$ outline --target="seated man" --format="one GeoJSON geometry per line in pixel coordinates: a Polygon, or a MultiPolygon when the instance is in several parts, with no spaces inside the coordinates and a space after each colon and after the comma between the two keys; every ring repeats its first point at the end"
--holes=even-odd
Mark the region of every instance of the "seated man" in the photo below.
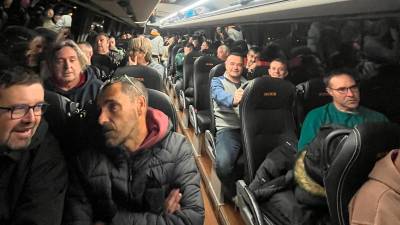
{"type": "Polygon", "coordinates": [[[20,224],[56,225],[61,223],[62,213],[67,182],[67,172],[65,163],[57,142],[49,132],[46,120],[40,120],[48,105],[44,102],[44,91],[41,80],[38,75],[19,67],[0,72],[0,180],[0,225],[20,224]]]}
{"type": "Polygon", "coordinates": [[[49,65],[51,74],[50,78],[45,81],[45,89],[56,92],[68,98],[72,101],[78,102],[82,108],[91,101],[95,100],[102,82],[98,80],[95,74],[91,73],[94,70],[85,70],[88,65],[87,59],[82,51],[74,41],[70,40],[66,40],[55,44],[55,45],[51,52],[48,63],[49,65]]]}
{"type": "Polygon", "coordinates": [[[222,61],[225,62],[230,53],[230,48],[225,45],[220,45],[217,49],[217,58],[222,61]]]}
{"type": "Polygon", "coordinates": [[[397,207],[400,202],[400,195],[399,191],[400,185],[400,158],[398,155],[398,150],[393,150],[383,158],[377,162],[369,175],[370,180],[367,181],[358,191],[353,197],[349,205],[349,221],[351,225],[375,225],[396,224],[400,224],[400,215],[398,214],[397,207]]]}
{"type": "Polygon", "coordinates": [[[243,72],[243,74],[246,78],[247,80],[251,80],[255,78],[260,77],[266,74],[266,71],[264,70],[264,66],[262,66],[260,59],[260,55],[261,53],[259,48],[255,47],[253,47],[248,50],[245,61],[245,68],[243,72]]]}
{"type": "Polygon", "coordinates": [[[181,91],[183,87],[183,69],[184,57],[194,50],[194,48],[193,44],[189,43],[188,43],[184,45],[183,50],[182,52],[178,52],[175,57],[176,72],[175,79],[175,89],[176,93],[179,93],[180,89],[181,91]]]}
{"type": "Polygon", "coordinates": [[[214,77],[211,82],[211,91],[214,107],[215,123],[217,132],[216,135],[216,172],[222,183],[226,189],[225,195],[229,200],[235,195],[235,186],[234,182],[239,178],[239,174],[235,172],[235,164],[240,154],[242,146],[239,113],[239,102],[240,104],[244,92],[241,86],[247,81],[241,76],[243,69],[243,59],[241,55],[232,52],[228,57],[225,63],[226,73],[218,77],[214,77]]]}
{"type": "Polygon", "coordinates": [[[306,145],[312,141],[322,125],[329,124],[335,124],[347,127],[352,128],[359,124],[367,122],[384,122],[389,120],[382,114],[359,105],[360,99],[360,93],[357,84],[352,75],[351,72],[338,70],[330,73],[324,80],[328,94],[333,97],[333,102],[313,110],[308,113],[303,124],[298,145],[298,151],[303,151],[306,145]]]}
{"type": "Polygon", "coordinates": [[[98,121],[101,126],[105,138],[106,146],[99,148],[90,148],[79,155],[76,160],[69,191],[67,195],[65,218],[65,224],[92,224],[97,221],[101,224],[150,224],[203,225],[204,213],[203,203],[200,191],[200,177],[192,153],[192,149],[184,137],[172,131],[172,126],[167,117],[163,112],[148,107],[148,97],[147,90],[141,82],[125,75],[116,78],[105,84],[99,95],[97,103],[100,110],[98,121]]]}
{"type": "Polygon", "coordinates": [[[140,65],[147,66],[154,69],[158,72],[161,77],[163,77],[164,71],[164,67],[157,61],[152,58],[152,44],[150,40],[146,38],[135,38],[130,40],[128,48],[129,57],[128,58],[128,65],[140,65]]]}
{"type": "Polygon", "coordinates": [[[97,79],[104,81],[110,78],[112,74],[108,74],[104,71],[97,67],[98,66],[91,65],[91,59],[93,55],[93,49],[90,43],[88,42],[80,42],[81,43],[78,43],[79,48],[80,48],[86,57],[87,59],[86,72],[89,73],[96,75],[97,79]]]}
{"type": "MultiPolygon", "coordinates": [[[[87,70],[87,60],[83,53],[76,43],[71,40],[65,40],[55,44],[53,50],[51,51],[48,64],[52,75],[45,81],[45,86],[46,90],[52,91],[66,97],[73,102],[79,103],[79,110],[89,111],[92,107],[102,83],[101,81],[97,79],[94,70],[87,70]]],[[[81,118],[82,114],[72,117],[67,123],[59,120],[60,115],[50,109],[46,117],[51,130],[59,141],[67,159],[80,149],[80,146],[87,144],[90,135],[94,133],[89,123],[96,124],[96,120],[93,116],[91,121],[89,116],[95,113],[86,113],[85,118],[81,118]]],[[[52,104],[51,107],[55,106],[57,104],[52,104]]]]}
{"type": "Polygon", "coordinates": [[[119,53],[115,51],[111,51],[109,46],[109,38],[108,34],[104,33],[99,33],[96,37],[96,47],[95,56],[98,55],[103,55],[108,56],[112,64],[108,65],[104,65],[102,66],[107,66],[109,67],[109,71],[114,71],[121,63],[123,59],[124,55],[120,55],[119,53]]]}
{"type": "Polygon", "coordinates": [[[277,59],[272,60],[269,66],[268,72],[269,76],[276,78],[285,79],[288,74],[287,67],[287,63],[283,60],[279,58],[275,58],[277,59]]]}

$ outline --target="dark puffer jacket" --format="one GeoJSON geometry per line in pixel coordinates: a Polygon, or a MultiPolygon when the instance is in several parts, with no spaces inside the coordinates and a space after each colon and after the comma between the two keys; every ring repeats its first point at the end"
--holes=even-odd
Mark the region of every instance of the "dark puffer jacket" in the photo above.
{"type": "Polygon", "coordinates": [[[4,147],[0,147],[0,225],[58,225],[61,223],[65,194],[67,187],[68,176],[65,162],[55,138],[48,132],[48,127],[46,122],[42,120],[34,135],[28,148],[24,150],[9,150],[4,147]]]}
{"type": "Polygon", "coordinates": [[[204,209],[200,189],[200,177],[192,153],[191,147],[182,135],[171,131],[172,127],[169,123],[168,129],[164,129],[161,139],[151,147],[140,150],[134,153],[129,153],[119,148],[101,150],[91,150],[83,152],[78,156],[75,167],[76,168],[67,197],[64,221],[67,225],[90,225],[97,221],[101,221],[107,224],[124,225],[162,225],[166,224],[185,225],[203,225],[204,217],[204,209]],[[173,188],[179,188],[182,195],[180,203],[181,209],[172,214],[166,213],[164,209],[165,200],[173,188]]]}

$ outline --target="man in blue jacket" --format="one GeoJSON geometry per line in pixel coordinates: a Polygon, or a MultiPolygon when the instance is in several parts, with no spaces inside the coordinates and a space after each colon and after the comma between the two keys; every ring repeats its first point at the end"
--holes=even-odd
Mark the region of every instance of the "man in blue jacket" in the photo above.
{"type": "Polygon", "coordinates": [[[211,82],[211,91],[214,107],[215,123],[217,132],[216,135],[216,170],[217,174],[225,188],[225,198],[231,199],[235,193],[235,181],[238,177],[239,173],[235,172],[235,163],[242,149],[239,110],[239,104],[241,101],[243,94],[243,89],[239,87],[247,81],[242,77],[243,67],[243,60],[242,56],[236,53],[231,53],[228,57],[225,63],[226,71],[223,75],[213,78],[211,82]]]}

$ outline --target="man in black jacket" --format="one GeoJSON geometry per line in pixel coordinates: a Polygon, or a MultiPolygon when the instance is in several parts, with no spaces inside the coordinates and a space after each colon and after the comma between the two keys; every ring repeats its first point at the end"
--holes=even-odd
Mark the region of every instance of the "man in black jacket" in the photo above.
{"type": "Polygon", "coordinates": [[[55,139],[47,130],[47,123],[40,118],[46,109],[47,105],[44,101],[44,90],[39,76],[22,68],[16,68],[0,71],[0,188],[0,225],[9,225],[29,224],[36,225],[56,225],[61,223],[62,213],[67,183],[67,173],[64,160],[55,139]]]}
{"type": "MultiPolygon", "coordinates": [[[[64,40],[55,44],[50,54],[48,61],[49,67],[52,75],[45,81],[45,86],[46,90],[55,92],[67,98],[73,102],[79,103],[79,108],[74,112],[88,112],[86,113],[76,113],[72,112],[68,120],[61,119],[65,115],[60,115],[59,111],[53,109],[61,103],[55,102],[50,102],[51,106],[46,116],[46,118],[49,123],[51,131],[60,142],[61,147],[68,160],[71,157],[82,148],[86,146],[93,137],[93,123],[96,124],[95,119],[90,120],[93,113],[89,112],[94,104],[97,95],[102,84],[102,81],[98,80],[93,70],[87,69],[88,63],[84,54],[75,42],[71,40],[64,40]]],[[[49,95],[46,93],[47,100],[49,95]]]]}
{"type": "Polygon", "coordinates": [[[55,44],[49,56],[48,64],[50,69],[51,75],[45,82],[45,86],[46,90],[54,91],[68,98],[74,102],[78,102],[82,108],[83,107],[90,102],[95,100],[100,87],[102,83],[91,70],[86,70],[86,67],[89,65],[87,60],[82,51],[74,41],[70,40],[65,40],[55,44]]]}
{"type": "Polygon", "coordinates": [[[67,195],[65,218],[64,223],[68,225],[114,224],[119,225],[125,224],[156,225],[172,224],[181,225],[202,225],[204,220],[204,209],[200,189],[200,177],[192,155],[192,149],[184,137],[172,131],[172,126],[165,114],[160,111],[147,106],[148,100],[147,90],[142,83],[125,75],[114,79],[106,83],[99,94],[97,104],[100,110],[98,121],[102,128],[105,139],[105,147],[92,149],[80,153],[74,165],[75,170],[72,175],[71,185],[67,195]]]}

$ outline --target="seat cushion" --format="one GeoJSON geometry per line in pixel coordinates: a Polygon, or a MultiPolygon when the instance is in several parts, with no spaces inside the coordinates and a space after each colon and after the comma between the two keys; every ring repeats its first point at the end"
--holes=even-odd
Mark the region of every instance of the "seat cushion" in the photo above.
{"type": "Polygon", "coordinates": [[[200,110],[202,111],[197,111],[196,117],[197,115],[197,121],[200,132],[201,133],[208,129],[211,121],[210,116],[210,111],[208,110],[200,110]]]}

